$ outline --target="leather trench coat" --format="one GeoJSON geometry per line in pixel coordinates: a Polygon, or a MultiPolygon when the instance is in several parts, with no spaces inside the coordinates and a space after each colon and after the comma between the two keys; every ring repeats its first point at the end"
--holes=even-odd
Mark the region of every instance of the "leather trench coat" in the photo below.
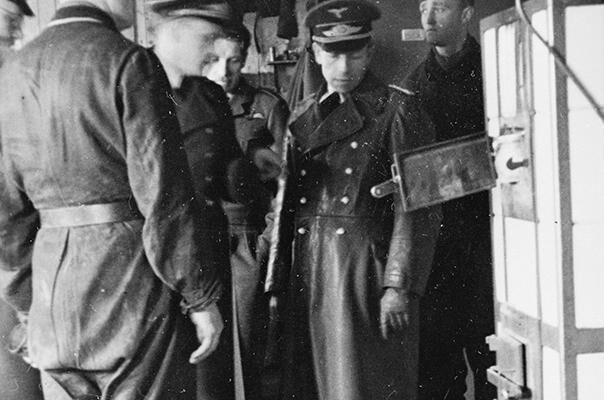
{"type": "Polygon", "coordinates": [[[434,130],[412,97],[385,86],[369,72],[360,84],[341,105],[323,120],[319,117],[318,94],[302,102],[293,113],[289,126],[292,136],[289,176],[285,190],[283,209],[279,217],[280,241],[274,244],[267,286],[268,291],[287,293],[285,333],[286,340],[283,398],[326,399],[375,399],[398,398],[414,392],[417,336],[410,332],[399,340],[383,340],[379,332],[380,300],[385,287],[395,287],[419,295],[423,293],[428,276],[440,219],[439,207],[434,207],[409,213],[404,212],[398,194],[380,199],[370,196],[371,187],[391,178],[390,171],[394,152],[411,149],[434,141],[434,130]]]}

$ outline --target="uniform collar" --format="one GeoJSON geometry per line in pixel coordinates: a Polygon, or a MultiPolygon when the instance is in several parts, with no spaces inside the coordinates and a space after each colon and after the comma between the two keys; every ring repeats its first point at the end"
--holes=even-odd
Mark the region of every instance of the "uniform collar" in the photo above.
{"type": "Polygon", "coordinates": [[[65,22],[74,19],[94,20],[108,28],[117,32],[119,32],[112,18],[106,13],[100,9],[91,5],[72,5],[59,8],[53,17],[52,22],[57,23],[65,22]]]}
{"type": "Polygon", "coordinates": [[[387,87],[369,71],[357,88],[351,92],[346,101],[337,108],[325,119],[321,120],[318,106],[320,98],[325,91],[325,86],[313,96],[313,100],[306,104],[304,109],[290,125],[290,129],[297,140],[301,151],[305,153],[314,149],[325,146],[354,134],[363,128],[366,112],[381,113],[388,99],[387,87]]]}

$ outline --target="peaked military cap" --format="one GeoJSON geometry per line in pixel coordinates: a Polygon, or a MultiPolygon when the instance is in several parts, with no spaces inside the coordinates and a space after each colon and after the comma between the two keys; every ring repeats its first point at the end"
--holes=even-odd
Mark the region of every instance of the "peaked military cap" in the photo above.
{"type": "Polygon", "coordinates": [[[343,42],[358,41],[361,43],[366,43],[372,35],[372,29],[371,22],[380,18],[380,11],[376,5],[364,0],[329,0],[316,5],[309,10],[305,20],[305,24],[311,31],[312,40],[323,45],[329,45],[343,42]]]}
{"type": "Polygon", "coordinates": [[[165,17],[199,17],[223,25],[232,25],[238,22],[240,18],[236,14],[230,5],[226,1],[208,0],[151,0],[146,3],[151,11],[165,17]]]}
{"type": "MultiPolygon", "coordinates": [[[[20,10],[23,15],[28,16],[33,16],[34,14],[33,12],[27,3],[26,0],[6,0],[4,1],[9,2],[15,4],[20,10]]],[[[0,9],[2,4],[0,0],[0,9]]]]}

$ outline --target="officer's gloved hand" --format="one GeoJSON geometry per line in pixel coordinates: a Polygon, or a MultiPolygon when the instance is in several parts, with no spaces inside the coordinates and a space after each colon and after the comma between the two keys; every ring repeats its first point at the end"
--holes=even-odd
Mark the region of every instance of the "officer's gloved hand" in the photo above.
{"type": "Polygon", "coordinates": [[[194,325],[195,325],[197,337],[201,345],[191,354],[189,361],[190,363],[194,364],[198,363],[207,357],[217,348],[220,338],[221,333],[224,327],[223,319],[216,303],[214,303],[200,311],[190,312],[189,316],[194,325]]]}
{"type": "Polygon", "coordinates": [[[410,293],[397,288],[386,288],[381,300],[380,309],[380,325],[383,338],[387,340],[397,334],[399,334],[405,329],[409,322],[410,293]]]}
{"type": "Polygon", "coordinates": [[[252,159],[255,165],[260,171],[260,179],[265,182],[272,179],[276,179],[279,175],[281,171],[281,160],[279,155],[272,150],[264,147],[260,147],[255,149],[253,153],[252,159]]]}

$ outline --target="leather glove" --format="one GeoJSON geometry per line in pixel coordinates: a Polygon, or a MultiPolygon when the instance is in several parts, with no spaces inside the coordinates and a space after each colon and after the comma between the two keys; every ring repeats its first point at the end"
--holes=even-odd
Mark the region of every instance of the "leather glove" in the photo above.
{"type": "Polygon", "coordinates": [[[224,327],[223,319],[216,303],[214,303],[200,311],[195,311],[190,313],[190,318],[194,325],[195,325],[197,337],[201,345],[191,354],[189,361],[190,363],[194,364],[198,363],[210,355],[217,347],[219,343],[221,333],[224,327]]]}
{"type": "Polygon", "coordinates": [[[380,307],[380,325],[383,338],[387,340],[402,332],[407,326],[409,322],[409,306],[410,300],[409,293],[401,289],[393,288],[386,288],[381,300],[380,307]]]}

